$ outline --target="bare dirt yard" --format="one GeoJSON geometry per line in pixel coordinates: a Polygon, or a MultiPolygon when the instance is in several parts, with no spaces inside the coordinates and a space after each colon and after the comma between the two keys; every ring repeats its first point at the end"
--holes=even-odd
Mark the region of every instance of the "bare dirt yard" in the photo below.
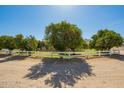
{"type": "Polygon", "coordinates": [[[39,87],[37,88],[46,87],[77,87],[86,88],[86,87],[90,88],[91,87],[99,88],[103,87],[105,88],[122,87],[123,89],[124,85],[124,52],[122,51],[121,50],[121,55],[119,56],[104,57],[88,59],[78,58],[73,59],[69,60],[65,60],[52,58],[45,58],[39,59],[27,57],[11,56],[0,55],[0,87],[10,88],[17,87],[25,88],[30,87],[39,87]]]}

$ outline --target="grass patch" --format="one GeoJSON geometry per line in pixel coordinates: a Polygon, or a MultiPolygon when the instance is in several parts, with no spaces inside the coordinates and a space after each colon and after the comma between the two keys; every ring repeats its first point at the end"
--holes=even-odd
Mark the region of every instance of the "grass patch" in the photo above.
{"type": "MultiPolygon", "coordinates": [[[[98,54],[96,50],[92,49],[93,50],[89,49],[85,49],[87,50],[84,50],[80,52],[47,52],[37,51],[33,51],[30,56],[31,57],[41,58],[45,57],[50,58],[58,58],[62,57],[65,58],[69,58],[68,54],[69,56],[69,54],[73,55],[73,53],[76,57],[76,55],[79,56],[77,55],[84,56],[88,56],[98,54]],[[62,56],[62,54],[63,54],[63,55],[62,56]]],[[[27,53],[26,52],[22,52],[14,51],[12,55],[21,56],[27,56],[27,53]]],[[[72,57],[71,55],[70,59],[72,57]]]]}

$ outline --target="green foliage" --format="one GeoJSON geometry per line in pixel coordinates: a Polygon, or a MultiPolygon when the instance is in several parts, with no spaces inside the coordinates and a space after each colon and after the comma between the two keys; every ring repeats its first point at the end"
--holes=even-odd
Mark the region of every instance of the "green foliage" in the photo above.
{"type": "Polygon", "coordinates": [[[38,50],[42,50],[45,45],[46,44],[42,41],[38,41],[38,47],[37,45],[38,50]]]}
{"type": "Polygon", "coordinates": [[[23,42],[24,38],[25,37],[21,34],[19,34],[15,36],[16,49],[19,49],[24,50],[23,42]]]}
{"type": "Polygon", "coordinates": [[[30,35],[29,37],[25,38],[24,37],[22,34],[19,34],[14,37],[5,35],[4,36],[0,36],[0,49],[4,49],[4,48],[12,50],[14,49],[18,49],[32,51],[37,49],[38,43],[36,39],[34,39],[36,38],[30,35]]]}
{"type": "Polygon", "coordinates": [[[46,27],[45,32],[46,35],[45,38],[56,50],[64,51],[68,49],[70,49],[74,51],[76,48],[80,47],[83,42],[82,43],[82,39],[81,35],[82,35],[81,31],[76,25],[65,22],[67,21],[62,21],[62,22],[54,24],[55,23],[52,23],[48,26],[46,27]]]}
{"type": "Polygon", "coordinates": [[[16,47],[15,40],[12,36],[3,35],[5,36],[0,36],[0,49],[3,49],[4,48],[12,50],[13,49],[16,47]]]}
{"type": "Polygon", "coordinates": [[[39,50],[46,51],[52,51],[56,50],[63,51],[67,51],[71,49],[73,51],[80,51],[84,49],[91,48],[93,48],[99,50],[108,50],[112,48],[113,47],[117,47],[121,46],[124,42],[124,40],[121,36],[121,35],[113,31],[107,29],[101,30],[98,31],[97,34],[93,35],[91,41],[90,39],[90,43],[88,39],[83,40],[81,31],[76,25],[68,23],[69,22],[63,21],[59,23],[52,23],[46,27],[45,32],[45,39],[43,41],[39,41],[35,39],[35,37],[30,35],[30,36],[25,38],[22,34],[19,34],[14,37],[12,36],[3,35],[5,36],[0,36],[0,49],[6,48],[7,49],[13,50],[14,49],[24,50],[31,51],[39,50]]]}
{"type": "Polygon", "coordinates": [[[45,40],[41,41],[38,41],[38,48],[37,46],[38,50],[43,51],[51,51],[55,50],[53,46],[49,44],[50,43],[45,40]]]}
{"type": "Polygon", "coordinates": [[[85,39],[84,41],[83,39],[83,45],[82,43],[83,49],[89,49],[89,39],[85,39]]]}
{"type": "Polygon", "coordinates": [[[23,41],[24,48],[29,51],[35,51],[37,49],[38,43],[34,36],[30,35],[30,36],[25,38],[23,41]]]}
{"type": "Polygon", "coordinates": [[[100,30],[97,32],[98,33],[92,36],[92,40],[90,42],[90,47],[93,48],[100,50],[108,50],[112,48],[113,47],[118,47],[122,45],[123,41],[123,38],[120,36],[121,35],[113,31],[106,29],[104,30],[100,30]]]}
{"type": "Polygon", "coordinates": [[[82,42],[80,46],[75,49],[75,51],[83,51],[84,49],[88,49],[88,45],[86,41],[82,39],[82,42]]]}

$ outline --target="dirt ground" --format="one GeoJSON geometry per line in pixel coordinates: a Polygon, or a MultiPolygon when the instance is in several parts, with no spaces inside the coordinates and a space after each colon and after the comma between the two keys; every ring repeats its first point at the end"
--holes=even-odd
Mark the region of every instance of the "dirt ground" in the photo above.
{"type": "Polygon", "coordinates": [[[38,88],[42,87],[46,88],[47,87],[73,87],[78,88],[76,87],[87,88],[85,87],[92,88],[90,87],[100,88],[104,87],[105,88],[122,87],[123,89],[124,85],[124,52],[122,51],[121,50],[121,55],[119,56],[104,57],[88,59],[78,58],[69,60],[55,59],[46,58],[40,59],[33,58],[27,57],[8,56],[2,55],[0,57],[0,87],[8,88],[12,87],[11,88],[15,87],[20,88],[34,87],[38,87],[38,88]]]}

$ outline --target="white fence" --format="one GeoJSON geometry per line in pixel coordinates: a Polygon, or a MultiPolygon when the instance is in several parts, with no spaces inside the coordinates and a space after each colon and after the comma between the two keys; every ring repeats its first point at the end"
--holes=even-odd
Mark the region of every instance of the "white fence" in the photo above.
{"type": "Polygon", "coordinates": [[[56,53],[60,54],[61,57],[71,58],[78,57],[82,57],[95,56],[107,56],[116,55],[114,54],[119,55],[120,53],[119,49],[118,51],[97,51],[94,53],[89,53],[88,51],[83,53],[84,52],[53,52],[52,55],[56,54],[56,53]]]}
{"type": "Polygon", "coordinates": [[[116,54],[118,54],[119,56],[120,52],[119,50],[114,51],[116,50],[112,51],[113,50],[109,51],[95,51],[95,53],[89,52],[90,51],[80,52],[48,52],[44,53],[46,52],[36,51],[14,51],[16,52],[5,51],[1,50],[3,51],[0,51],[0,54],[7,54],[18,55],[22,56],[20,55],[27,56],[33,56],[31,55],[36,56],[40,56],[42,53],[42,57],[47,56],[45,55],[53,57],[54,55],[58,55],[59,57],[68,58],[80,57],[87,56],[107,56],[105,55],[110,56],[116,54]],[[36,53],[38,52],[41,54],[36,53]]]}

